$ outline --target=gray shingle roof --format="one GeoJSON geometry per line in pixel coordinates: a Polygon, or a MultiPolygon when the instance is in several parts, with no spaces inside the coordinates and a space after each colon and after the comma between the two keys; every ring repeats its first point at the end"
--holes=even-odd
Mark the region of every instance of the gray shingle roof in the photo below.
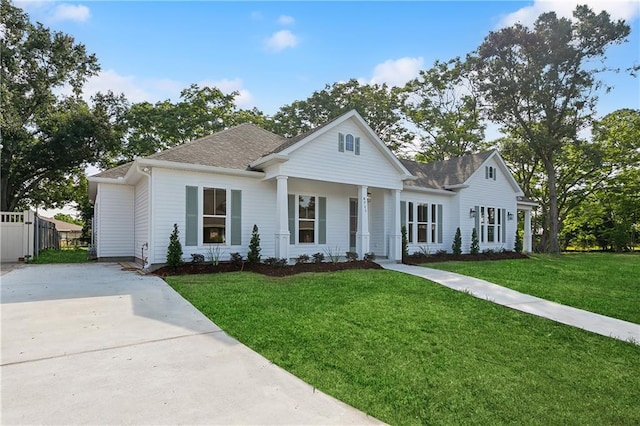
{"type": "MultiPolygon", "coordinates": [[[[243,170],[249,170],[249,164],[283,144],[287,139],[252,124],[245,123],[219,132],[169,149],[143,158],[150,159],[202,165],[243,170]]],[[[117,178],[125,175],[132,163],[128,163],[108,170],[95,175],[96,177],[117,178]]]]}
{"type": "Polygon", "coordinates": [[[408,169],[410,173],[419,179],[412,181],[406,181],[406,186],[413,186],[440,189],[444,189],[447,186],[463,184],[482,164],[494,151],[481,152],[481,153],[465,155],[460,157],[442,161],[430,163],[422,163],[410,160],[401,159],[402,164],[408,169]]]}

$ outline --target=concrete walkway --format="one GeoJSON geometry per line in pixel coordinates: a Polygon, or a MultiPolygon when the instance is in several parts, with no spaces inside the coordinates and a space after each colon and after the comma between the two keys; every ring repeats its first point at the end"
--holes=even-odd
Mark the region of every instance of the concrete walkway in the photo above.
{"type": "Polygon", "coordinates": [[[117,264],[86,264],[82,265],[26,265],[1,276],[1,424],[342,424],[381,424],[377,420],[321,392],[282,369],[227,335],[159,278],[123,271],[117,264]]]}
{"type": "Polygon", "coordinates": [[[423,267],[386,262],[379,263],[386,269],[400,272],[424,278],[458,291],[467,292],[478,298],[482,299],[514,309],[606,336],[640,345],[640,325],[567,306],[522,293],[482,280],[450,272],[423,267]]]}

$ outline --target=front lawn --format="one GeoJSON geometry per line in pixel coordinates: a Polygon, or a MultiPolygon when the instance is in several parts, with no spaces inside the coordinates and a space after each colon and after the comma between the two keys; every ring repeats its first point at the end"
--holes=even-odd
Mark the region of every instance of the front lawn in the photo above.
{"type": "Polygon", "coordinates": [[[237,273],[166,277],[168,283],[230,335],[317,388],[385,422],[392,424],[640,424],[640,411],[636,409],[640,396],[640,347],[505,308],[415,277],[390,271],[345,271],[325,274],[305,274],[284,278],[271,278],[251,273],[237,273]]]}
{"type": "Polygon", "coordinates": [[[426,267],[445,270],[483,279],[531,295],[608,316],[640,324],[640,256],[632,254],[592,253],[574,253],[557,256],[543,255],[534,255],[528,260],[511,260],[496,262],[448,262],[437,264],[429,263],[426,267]]]}
{"type": "Polygon", "coordinates": [[[45,250],[38,254],[38,256],[29,263],[38,264],[70,263],[83,263],[88,261],[87,248],[71,248],[67,249],[54,250],[52,249],[45,250]]]}

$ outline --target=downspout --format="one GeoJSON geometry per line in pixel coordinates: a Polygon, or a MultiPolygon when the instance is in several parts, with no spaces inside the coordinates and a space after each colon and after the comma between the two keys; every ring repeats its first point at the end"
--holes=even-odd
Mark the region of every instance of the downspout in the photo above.
{"type": "Polygon", "coordinates": [[[147,241],[143,245],[142,249],[142,253],[143,269],[148,271],[149,265],[149,258],[152,257],[153,251],[153,244],[152,237],[153,233],[152,214],[152,189],[151,168],[146,166],[142,168],[138,165],[135,166],[138,172],[144,175],[148,178],[148,218],[147,241]],[[144,258],[144,249],[146,245],[147,251],[147,258],[144,258]]]}

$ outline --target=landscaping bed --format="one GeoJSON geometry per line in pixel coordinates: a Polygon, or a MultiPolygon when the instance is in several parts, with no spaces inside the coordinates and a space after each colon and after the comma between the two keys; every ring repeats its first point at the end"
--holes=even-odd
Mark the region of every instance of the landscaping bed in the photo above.
{"type": "Polygon", "coordinates": [[[162,277],[175,275],[202,274],[232,272],[244,271],[260,273],[267,276],[278,277],[283,277],[308,272],[329,272],[358,269],[383,269],[380,265],[372,261],[358,260],[359,261],[340,262],[302,263],[291,265],[270,265],[262,263],[253,263],[245,262],[241,264],[229,262],[220,262],[217,266],[210,263],[186,263],[176,268],[165,266],[155,271],[154,274],[162,277]]]}
{"type": "Polygon", "coordinates": [[[451,253],[446,253],[426,254],[417,252],[407,256],[405,259],[404,263],[413,265],[417,265],[427,263],[445,262],[452,261],[490,261],[497,260],[520,259],[527,259],[529,256],[523,253],[511,252],[486,252],[475,254],[467,254],[455,255],[451,253]]]}

